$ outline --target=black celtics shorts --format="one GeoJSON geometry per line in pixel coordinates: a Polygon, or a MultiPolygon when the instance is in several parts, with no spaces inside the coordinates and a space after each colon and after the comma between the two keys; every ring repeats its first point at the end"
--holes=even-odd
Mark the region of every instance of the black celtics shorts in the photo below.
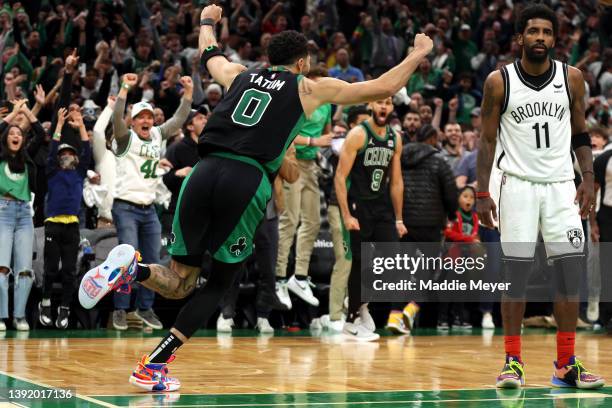
{"type": "Polygon", "coordinates": [[[267,173],[258,162],[250,158],[229,153],[216,152],[204,157],[198,163],[184,181],[180,192],[173,222],[172,243],[169,251],[178,262],[200,267],[202,256],[208,251],[215,260],[227,263],[237,263],[243,261],[252,253],[254,232],[265,215],[267,203],[271,197],[272,189],[267,173]]]}

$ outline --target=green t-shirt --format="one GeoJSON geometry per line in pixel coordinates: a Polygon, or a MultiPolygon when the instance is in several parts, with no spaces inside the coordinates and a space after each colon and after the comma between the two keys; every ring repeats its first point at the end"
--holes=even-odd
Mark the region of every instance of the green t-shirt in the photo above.
{"type": "Polygon", "coordinates": [[[0,162],[0,197],[9,194],[18,200],[27,201],[31,201],[27,167],[23,173],[12,173],[7,162],[0,162]]]}
{"type": "MultiPolygon", "coordinates": [[[[325,104],[316,109],[313,113],[310,119],[306,120],[298,133],[301,136],[315,138],[319,138],[323,132],[327,124],[331,123],[331,104],[325,104]]],[[[297,159],[306,160],[313,160],[316,158],[319,148],[315,146],[296,145],[296,155],[297,159]]]]}

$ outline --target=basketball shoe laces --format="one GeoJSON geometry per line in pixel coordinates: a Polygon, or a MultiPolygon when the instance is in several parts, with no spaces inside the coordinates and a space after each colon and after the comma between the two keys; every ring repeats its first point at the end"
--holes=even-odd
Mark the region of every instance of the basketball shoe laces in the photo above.
{"type": "Polygon", "coordinates": [[[574,360],[574,364],[565,366],[568,367],[571,371],[571,369],[575,369],[576,371],[576,379],[581,380],[582,380],[583,376],[587,377],[586,380],[596,380],[597,376],[591,373],[584,367],[583,362],[576,358],[574,360]]]}
{"type": "Polygon", "coordinates": [[[131,284],[135,279],[136,274],[137,262],[141,262],[142,258],[139,252],[137,250],[135,253],[135,258],[136,262],[132,261],[132,263],[127,268],[127,273],[122,273],[113,286],[112,290],[115,290],[119,293],[126,294],[130,294],[132,290],[131,284]]]}
{"type": "Polygon", "coordinates": [[[138,364],[138,369],[135,374],[139,377],[145,379],[151,379],[162,382],[167,378],[169,370],[168,371],[167,364],[171,363],[175,359],[175,355],[171,355],[167,362],[159,365],[163,366],[158,370],[147,367],[150,363],[148,357],[143,358],[138,364]]]}
{"type": "Polygon", "coordinates": [[[508,363],[506,365],[507,369],[501,372],[501,376],[506,375],[516,375],[520,377],[524,377],[524,370],[522,365],[517,361],[513,359],[508,363]]]}

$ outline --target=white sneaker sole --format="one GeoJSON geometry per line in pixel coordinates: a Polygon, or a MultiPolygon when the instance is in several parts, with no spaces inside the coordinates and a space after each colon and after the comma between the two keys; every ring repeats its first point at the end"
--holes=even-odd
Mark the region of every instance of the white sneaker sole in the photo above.
{"type": "Polygon", "coordinates": [[[166,389],[162,390],[157,390],[152,387],[158,385],[158,381],[152,381],[140,379],[132,375],[131,375],[129,379],[129,383],[141,389],[151,392],[171,392],[180,389],[180,383],[172,381],[165,383],[166,389]]]}
{"type": "Polygon", "coordinates": [[[366,336],[357,336],[349,333],[343,332],[342,334],[345,339],[351,341],[364,342],[368,342],[377,341],[380,337],[380,335],[376,333],[370,333],[370,335],[366,336]]]}
{"type": "Polygon", "coordinates": [[[304,289],[301,288],[298,283],[291,280],[287,284],[288,289],[307,303],[313,306],[319,306],[319,300],[313,295],[308,297],[304,289]]]}
{"type": "Polygon", "coordinates": [[[104,262],[100,265],[88,271],[84,276],[80,284],[78,296],[80,304],[86,309],[90,309],[96,305],[108,292],[112,291],[115,283],[121,276],[127,272],[133,262],[136,251],[131,245],[123,244],[112,249],[104,262]]]}

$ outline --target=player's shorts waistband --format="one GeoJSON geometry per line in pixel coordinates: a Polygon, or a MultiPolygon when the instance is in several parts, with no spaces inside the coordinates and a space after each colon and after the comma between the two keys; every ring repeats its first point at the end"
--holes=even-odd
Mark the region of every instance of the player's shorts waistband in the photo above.
{"type": "Polygon", "coordinates": [[[226,152],[212,152],[207,155],[213,156],[230,159],[240,161],[251,165],[259,169],[263,174],[267,174],[264,168],[259,162],[252,158],[246,156],[238,155],[234,153],[226,152]]]}
{"type": "Polygon", "coordinates": [[[503,176],[511,177],[522,181],[538,185],[543,185],[557,183],[561,183],[574,182],[574,178],[570,178],[550,179],[534,179],[527,176],[519,175],[511,173],[504,171],[502,175],[503,176]]]}

